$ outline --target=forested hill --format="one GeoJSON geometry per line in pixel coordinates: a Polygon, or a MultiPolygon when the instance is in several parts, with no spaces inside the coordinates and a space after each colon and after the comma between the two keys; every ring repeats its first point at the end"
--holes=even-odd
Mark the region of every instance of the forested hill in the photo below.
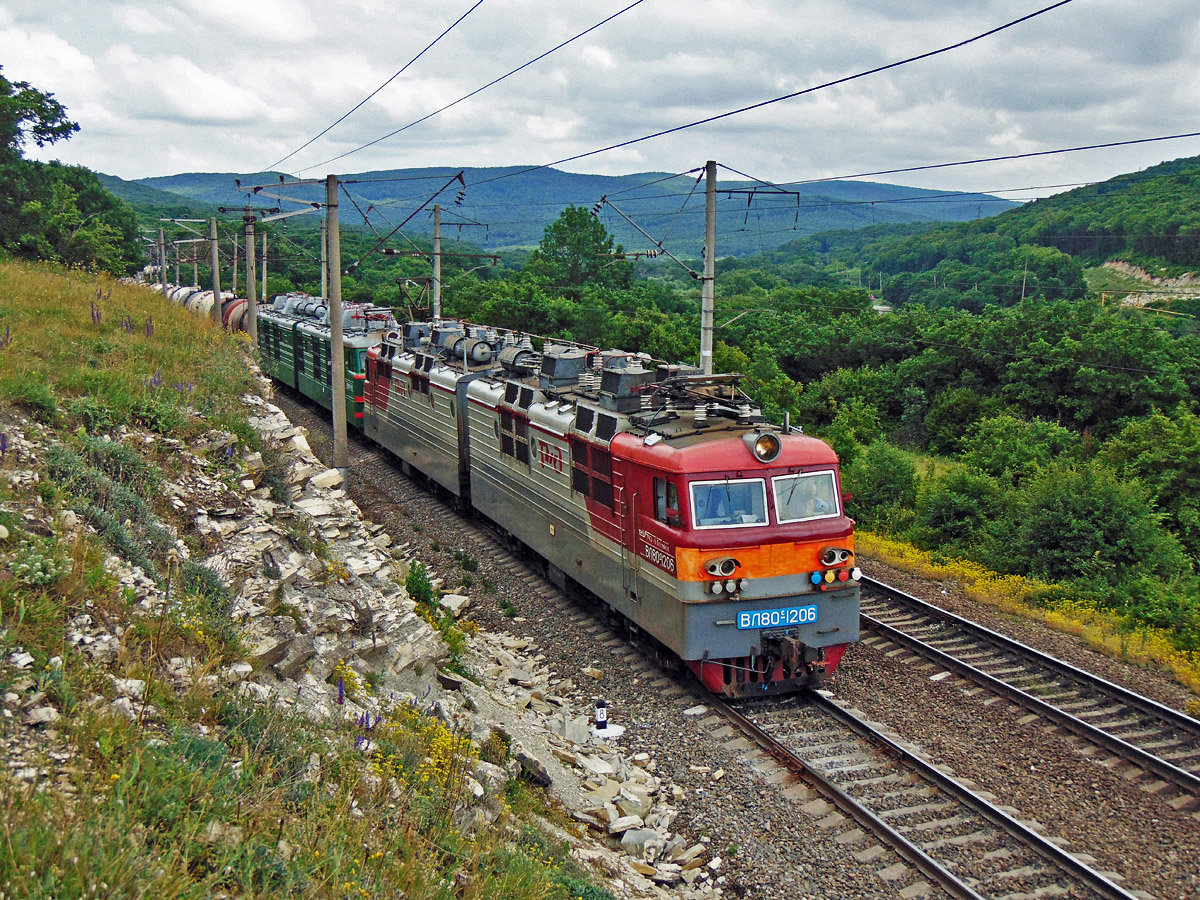
{"type": "Polygon", "coordinates": [[[1054,247],[1094,265],[1114,257],[1156,269],[1162,266],[1200,269],[1200,156],[1179,159],[1037,201],[1009,212],[989,223],[998,233],[1016,236],[1025,242],[1054,247]]]}
{"type": "MultiPolygon", "coordinates": [[[[448,237],[458,237],[460,222],[473,222],[460,230],[463,238],[488,249],[531,247],[541,239],[544,229],[568,205],[591,207],[604,195],[657,239],[669,231],[668,246],[683,255],[698,256],[703,238],[703,186],[694,175],[671,177],[665,173],[643,173],[621,176],[583,175],[547,168],[526,172],[527,167],[464,169],[467,187],[461,205],[454,204],[459,187],[457,183],[441,194],[448,237]],[[693,193],[683,213],[679,212],[689,194],[693,193]]],[[[989,195],[927,190],[871,182],[834,182],[798,186],[792,194],[782,195],[754,182],[721,180],[720,187],[727,190],[758,190],[751,199],[745,194],[719,195],[718,228],[720,255],[742,255],[776,247],[799,235],[838,229],[857,229],[877,223],[958,222],[997,214],[1017,204],[989,195]]],[[[374,204],[372,216],[378,226],[402,220],[410,210],[445,184],[459,170],[450,168],[382,170],[346,177],[356,183],[347,188],[363,210],[374,204]]],[[[237,207],[246,204],[246,194],[234,185],[278,184],[278,174],[195,173],[142,179],[131,182],[109,179],[109,189],[136,207],[164,201],[162,196],[145,194],[146,188],[215,206],[237,207]]],[[[600,213],[617,241],[630,251],[644,248],[650,243],[608,207],[600,213]]],[[[323,198],[323,187],[278,187],[289,196],[315,200],[323,198]]],[[[405,229],[416,232],[432,230],[428,214],[421,215],[405,229]]],[[[349,227],[361,222],[360,214],[347,202],[342,219],[349,227]]],[[[264,195],[277,192],[269,188],[254,199],[256,207],[275,202],[264,195]]]]}
{"type": "Polygon", "coordinates": [[[179,193],[154,188],[132,181],[127,181],[111,175],[98,174],[100,181],[108,191],[134,208],[143,219],[155,219],[161,217],[206,217],[217,215],[217,205],[190,198],[179,193]]]}
{"type": "Polygon", "coordinates": [[[984,220],[955,223],[884,224],[864,229],[833,231],[801,238],[761,254],[721,262],[719,271],[760,269],[796,284],[868,287],[878,292],[876,297],[892,304],[919,303],[929,307],[953,307],[978,312],[988,305],[1012,306],[1024,298],[1078,299],[1086,294],[1085,269],[1114,259],[1128,261],[1160,276],[1200,271],[1200,156],[1167,163],[1033,202],[984,220]]]}

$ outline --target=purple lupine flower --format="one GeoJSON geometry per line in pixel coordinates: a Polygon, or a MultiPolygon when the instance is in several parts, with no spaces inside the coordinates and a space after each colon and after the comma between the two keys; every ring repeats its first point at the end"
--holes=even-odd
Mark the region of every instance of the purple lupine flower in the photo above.
{"type": "Polygon", "coordinates": [[[358,735],[355,739],[355,747],[358,751],[364,749],[369,742],[367,738],[362,735],[358,735]]]}
{"type": "Polygon", "coordinates": [[[345,701],[345,687],[344,678],[339,677],[338,686],[338,694],[337,703],[340,705],[344,705],[345,701]]]}
{"type": "Polygon", "coordinates": [[[6,456],[8,447],[8,436],[6,432],[4,433],[0,433],[0,461],[3,461],[6,456]]]}
{"type": "Polygon", "coordinates": [[[145,333],[147,338],[152,337],[154,333],[154,328],[153,324],[152,317],[148,317],[145,323],[145,333]]]}

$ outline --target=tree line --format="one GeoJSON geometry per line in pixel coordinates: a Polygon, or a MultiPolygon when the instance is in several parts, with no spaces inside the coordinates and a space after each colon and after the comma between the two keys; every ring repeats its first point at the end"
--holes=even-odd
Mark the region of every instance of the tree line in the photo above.
{"type": "Polygon", "coordinates": [[[118,275],[129,274],[143,262],[144,256],[134,210],[110,194],[94,173],[84,167],[26,160],[23,153],[30,142],[41,148],[68,139],[79,130],[78,124],[68,119],[65,108],[50,94],[32,87],[28,82],[11,81],[0,72],[0,181],[6,188],[0,195],[0,250],[17,258],[37,259],[103,271],[118,275]]]}

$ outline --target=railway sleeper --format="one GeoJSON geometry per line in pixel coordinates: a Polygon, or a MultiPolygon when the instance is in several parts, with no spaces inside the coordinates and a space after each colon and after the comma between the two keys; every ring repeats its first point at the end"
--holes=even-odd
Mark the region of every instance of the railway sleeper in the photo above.
{"type": "Polygon", "coordinates": [[[1108,706],[1094,709],[1086,709],[1073,713],[1076,718],[1087,721],[1100,720],[1120,715],[1128,715],[1130,711],[1126,706],[1108,706]]]}
{"type": "Polygon", "coordinates": [[[901,807],[876,813],[880,818],[885,820],[898,819],[913,816],[925,815],[929,813],[940,813],[955,806],[955,804],[947,801],[934,801],[910,807],[901,807]]]}

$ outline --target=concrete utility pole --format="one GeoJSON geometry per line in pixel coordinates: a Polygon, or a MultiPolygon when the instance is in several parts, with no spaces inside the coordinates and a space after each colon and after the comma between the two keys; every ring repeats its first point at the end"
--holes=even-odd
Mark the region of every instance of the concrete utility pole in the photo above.
{"type": "Polygon", "coordinates": [[[701,375],[712,375],[712,355],[714,324],[716,219],[716,161],[709,160],[706,165],[705,222],[704,264],[702,282],[701,336],[700,353],[701,375]]]}
{"type": "Polygon", "coordinates": [[[321,224],[321,241],[320,245],[321,261],[321,297],[328,299],[328,223],[327,219],[322,219],[321,224]]]}
{"type": "Polygon", "coordinates": [[[231,290],[236,297],[238,289],[238,272],[239,242],[235,234],[232,239],[233,250],[232,255],[232,267],[231,290]]]}
{"type": "Polygon", "coordinates": [[[262,238],[262,274],[261,278],[262,288],[261,299],[264,306],[267,301],[267,233],[264,231],[262,238]]]}
{"type": "Polygon", "coordinates": [[[245,226],[246,288],[248,322],[247,329],[252,348],[257,349],[257,303],[256,294],[257,282],[256,275],[255,220],[253,214],[246,214],[244,221],[245,226]]]}
{"type": "Polygon", "coordinates": [[[160,267],[160,283],[162,284],[164,297],[166,293],[167,272],[166,250],[164,229],[161,225],[158,230],[158,255],[160,267]]]}
{"type": "Polygon", "coordinates": [[[216,217],[210,217],[209,222],[209,237],[211,248],[211,259],[213,302],[212,313],[214,324],[219,327],[223,324],[222,319],[219,262],[219,244],[216,217]]]}
{"type": "Polygon", "coordinates": [[[433,269],[432,294],[431,310],[434,321],[441,318],[442,309],[441,304],[442,267],[441,244],[441,208],[440,204],[434,204],[433,269]]]}
{"type": "Polygon", "coordinates": [[[331,338],[331,398],[334,438],[334,466],[346,477],[348,473],[348,441],[346,411],[346,377],[344,361],[341,290],[340,251],[340,237],[338,221],[338,183],[336,175],[327,175],[326,183],[328,266],[329,293],[328,298],[331,338]]]}

